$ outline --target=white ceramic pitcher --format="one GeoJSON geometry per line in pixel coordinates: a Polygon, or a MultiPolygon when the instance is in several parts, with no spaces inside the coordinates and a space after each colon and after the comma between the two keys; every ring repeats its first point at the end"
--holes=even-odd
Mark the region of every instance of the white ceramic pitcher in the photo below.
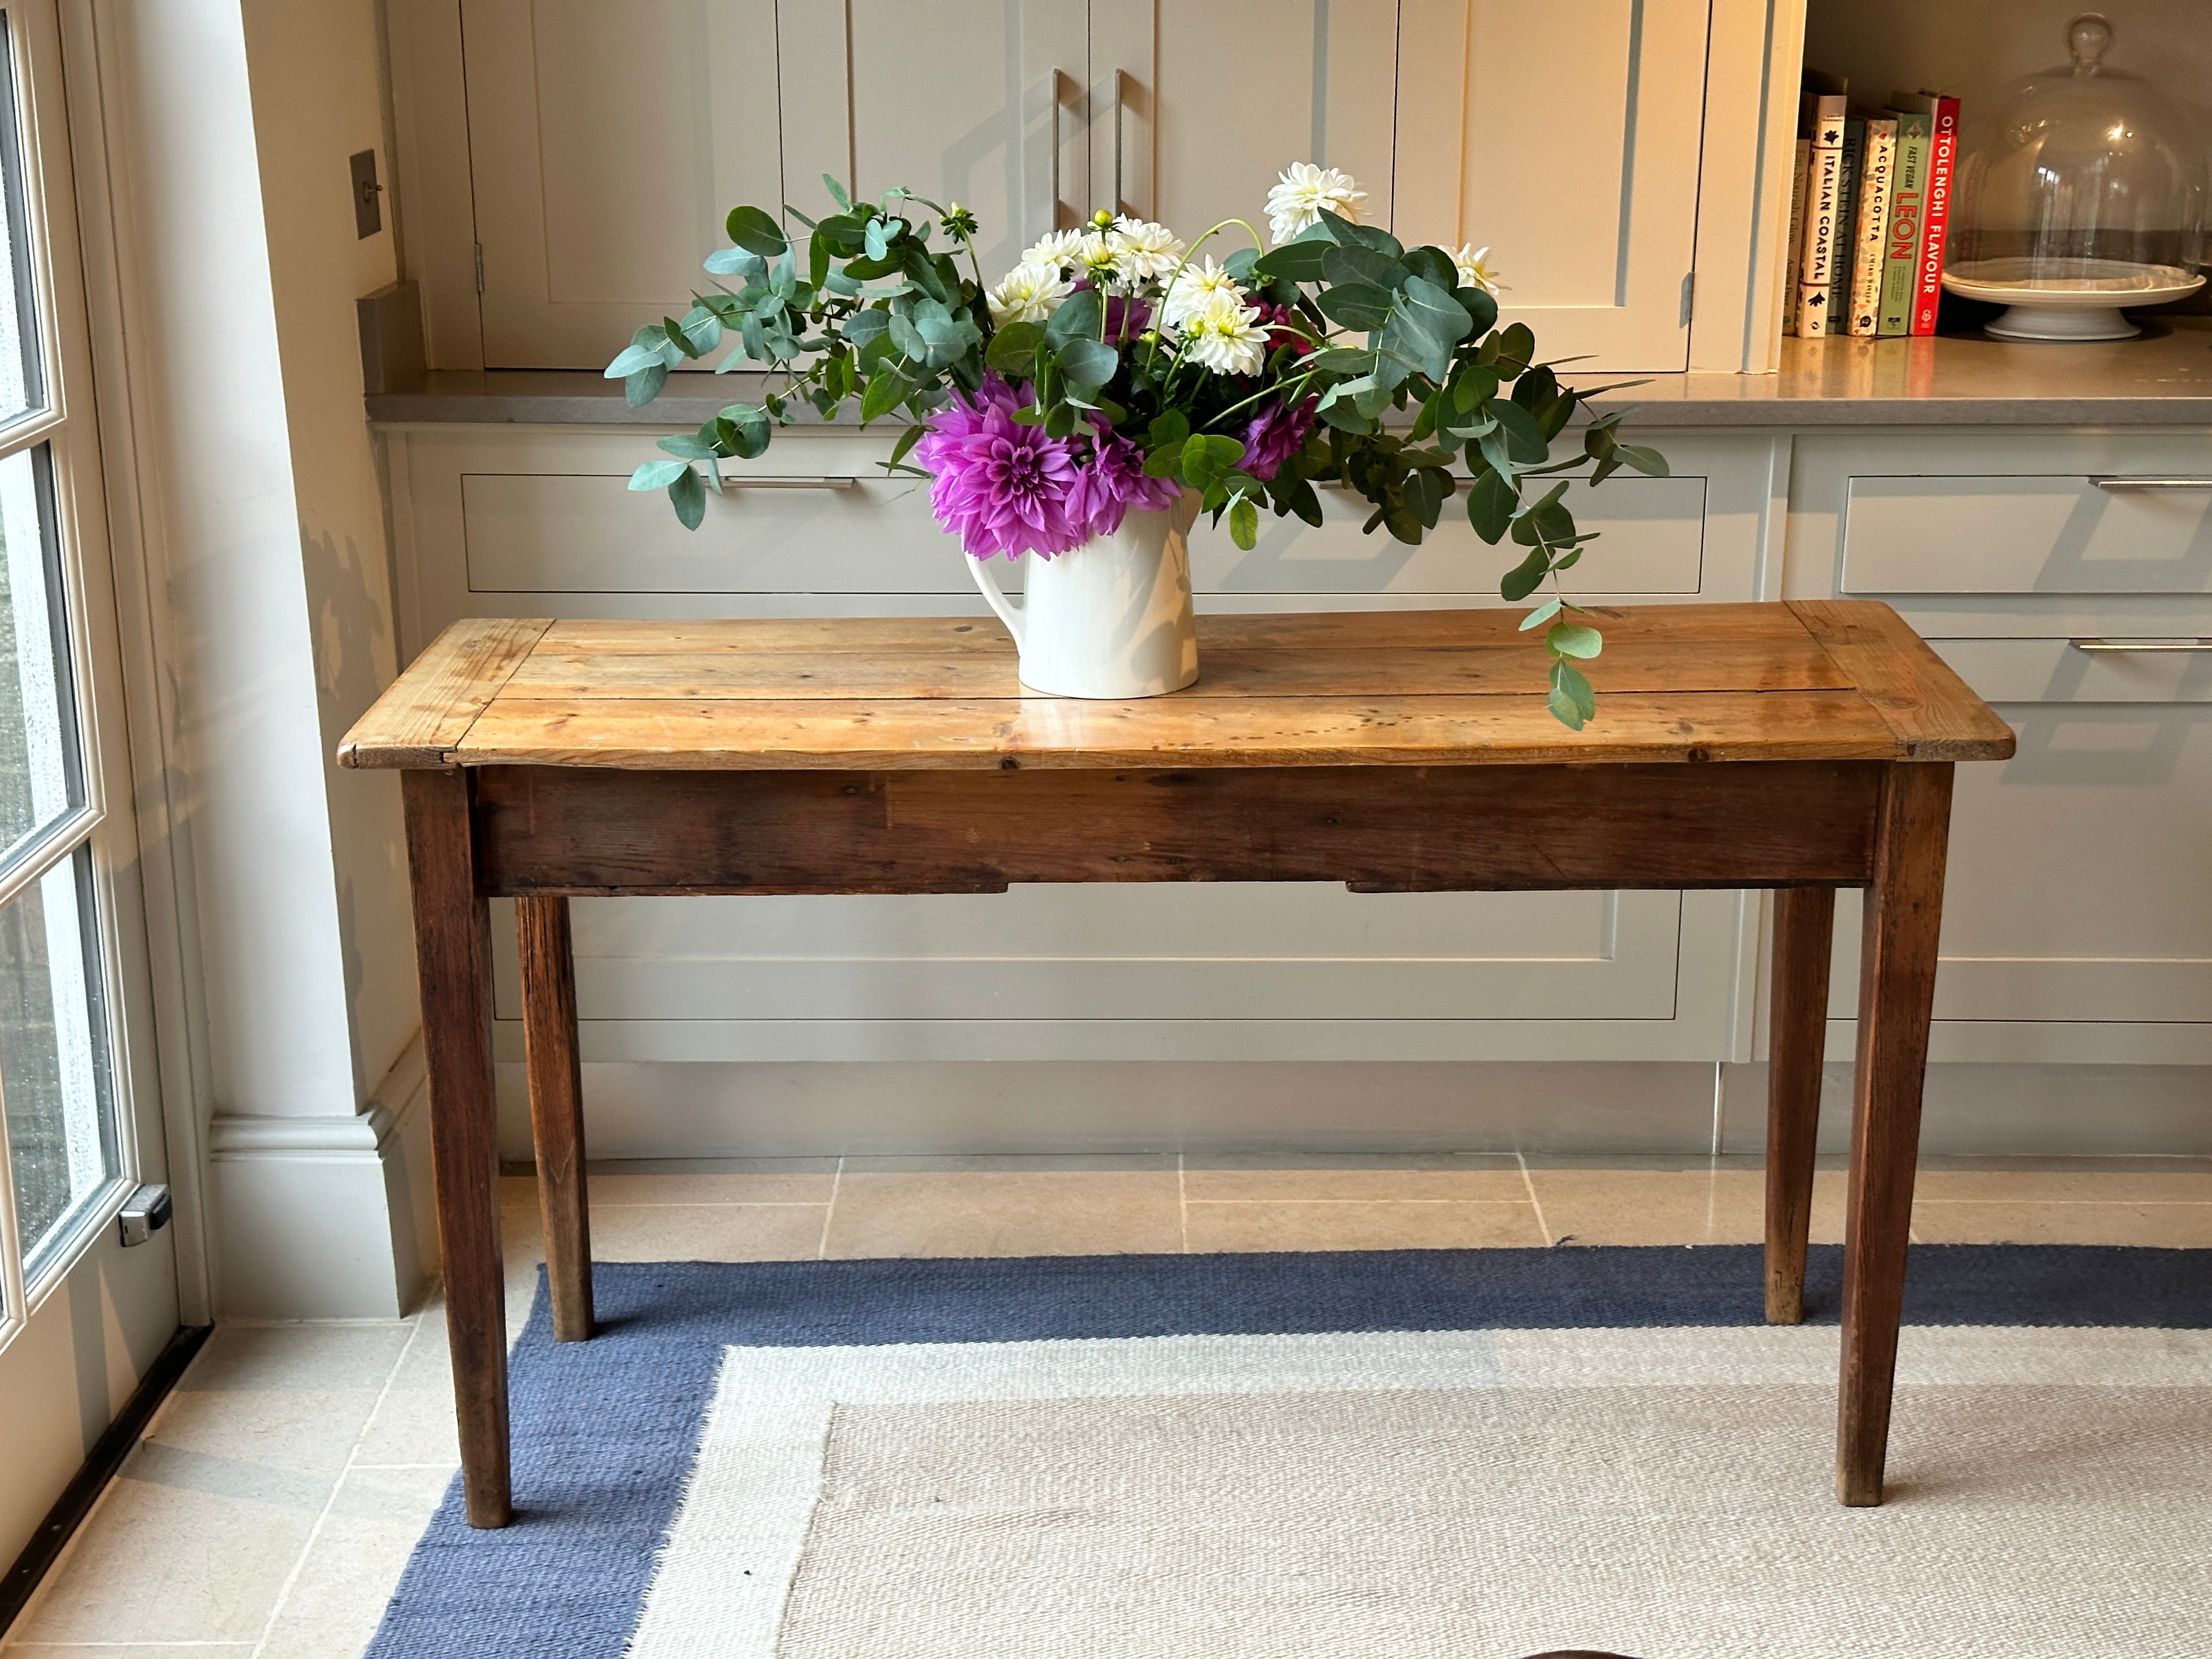
{"type": "Polygon", "coordinates": [[[993,562],[963,556],[984,597],[1014,636],[1021,684],[1036,691],[1077,698],[1124,699],[1162,695],[1193,684],[1199,674],[1186,538],[1196,518],[1197,497],[1188,493],[1176,507],[1162,511],[1131,511],[1120,529],[1048,560],[1027,555],[1024,596],[1017,604],[1000,587],[993,562]]]}

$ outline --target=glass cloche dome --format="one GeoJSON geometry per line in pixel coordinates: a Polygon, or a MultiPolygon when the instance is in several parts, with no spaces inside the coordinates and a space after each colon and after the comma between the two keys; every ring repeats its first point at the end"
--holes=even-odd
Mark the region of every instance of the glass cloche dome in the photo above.
{"type": "Polygon", "coordinates": [[[2178,300],[2200,287],[2206,155],[2185,118],[2141,77],[2103,65],[2114,34],[2105,17],[2094,13],[2075,17],[2065,32],[2072,62],[2020,81],[1998,117],[1972,131],[1954,205],[1953,246],[1943,285],[1955,294],[2011,307],[1986,328],[2001,337],[2040,340],[2121,339],[2139,332],[2118,308],[2178,300]]]}

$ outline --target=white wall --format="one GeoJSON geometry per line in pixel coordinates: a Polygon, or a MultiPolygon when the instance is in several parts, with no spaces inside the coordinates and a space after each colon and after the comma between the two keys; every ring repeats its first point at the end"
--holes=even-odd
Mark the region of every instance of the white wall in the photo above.
{"type": "Polygon", "coordinates": [[[132,471],[156,611],[167,787],[182,870],[179,924],[196,977],[197,1109],[209,1123],[217,1312],[273,1315],[393,1312],[421,1279],[411,1217],[384,1203],[387,1166],[398,1165],[420,1091],[399,1085],[373,1111],[373,1095],[406,1053],[416,1020],[397,789],[335,769],[337,736],[394,672],[387,544],[362,405],[352,302],[394,275],[391,233],[355,240],[346,156],[381,144],[374,0],[95,0],[94,9],[112,176],[125,370],[99,391],[108,416],[126,404],[131,443],[109,463],[132,471]],[[274,1274],[272,1241],[292,1271],[274,1274]],[[325,1286],[310,1306],[300,1285],[325,1286]]]}

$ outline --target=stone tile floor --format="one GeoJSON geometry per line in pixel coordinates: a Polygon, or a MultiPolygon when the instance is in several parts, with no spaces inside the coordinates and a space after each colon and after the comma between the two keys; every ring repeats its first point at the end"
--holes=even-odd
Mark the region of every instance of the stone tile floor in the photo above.
{"type": "MultiPolygon", "coordinates": [[[[860,1158],[609,1167],[593,1176],[593,1249],[600,1260],[719,1260],[1757,1242],[1762,1177],[1756,1159],[1299,1156],[1211,1158],[1168,1155],[1122,1158],[860,1158]]],[[[391,1322],[222,1325],[202,1352],[31,1607],[0,1646],[8,1659],[354,1659],[373,1631],[393,1582],[456,1468],[442,1325],[434,1296],[409,1318],[391,1322]]],[[[1920,1240],[2212,1246],[2212,1158],[1929,1158],[1923,1162],[1914,1222],[1920,1240]]],[[[513,1176],[504,1182],[511,1326],[526,1317],[540,1254],[532,1181],[513,1176]]],[[[1840,1239],[1842,1174],[1824,1164],[1815,1195],[1815,1239],[1840,1239]]]]}

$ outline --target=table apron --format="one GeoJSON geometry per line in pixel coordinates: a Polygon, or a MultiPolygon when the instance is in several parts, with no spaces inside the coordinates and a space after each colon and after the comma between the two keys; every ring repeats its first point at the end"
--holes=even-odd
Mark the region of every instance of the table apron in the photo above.
{"type": "Polygon", "coordinates": [[[546,767],[484,767],[471,771],[477,888],[488,895],[999,892],[1015,883],[1316,881],[1373,891],[1865,885],[1872,873],[1875,828],[1887,762],[1810,761],[1742,763],[888,772],[654,771],[546,767]]]}

